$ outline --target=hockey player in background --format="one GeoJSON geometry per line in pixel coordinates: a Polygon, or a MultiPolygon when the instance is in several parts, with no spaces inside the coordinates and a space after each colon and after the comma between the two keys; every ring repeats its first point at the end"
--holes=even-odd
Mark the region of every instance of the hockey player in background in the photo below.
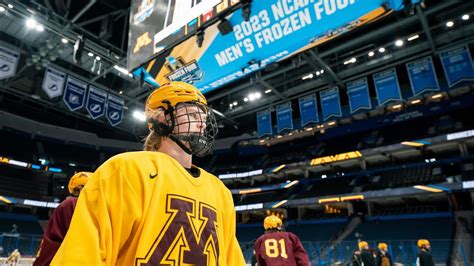
{"type": "Polygon", "coordinates": [[[431,246],[429,241],[425,239],[422,239],[418,240],[417,245],[419,249],[419,251],[416,263],[417,266],[434,266],[435,264],[433,257],[431,253],[431,246]]]}
{"type": "Polygon", "coordinates": [[[68,190],[70,194],[54,211],[48,222],[37,256],[33,264],[34,266],[49,265],[65,237],[69,227],[77,202],[77,200],[83,188],[92,174],[91,172],[78,172],[72,176],[68,184],[68,190]]]}
{"type": "Polygon", "coordinates": [[[309,258],[298,236],[290,232],[284,232],[282,228],[282,220],[278,217],[274,215],[270,215],[265,218],[263,223],[265,231],[265,233],[256,240],[254,248],[257,260],[259,266],[263,266],[267,265],[272,266],[309,266],[309,258]]]}

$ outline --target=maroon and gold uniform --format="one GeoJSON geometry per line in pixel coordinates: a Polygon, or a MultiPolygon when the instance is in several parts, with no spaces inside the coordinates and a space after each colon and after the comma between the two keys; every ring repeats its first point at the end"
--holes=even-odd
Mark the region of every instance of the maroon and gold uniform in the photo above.
{"type": "Polygon", "coordinates": [[[67,197],[54,211],[49,221],[42,240],[40,248],[36,259],[33,264],[34,266],[45,265],[50,265],[53,258],[60,246],[67,233],[74,211],[77,201],[77,197],[67,197]]]}
{"type": "Polygon", "coordinates": [[[87,185],[81,193],[69,230],[51,265],[235,265],[240,266],[245,264],[241,250],[235,236],[235,211],[231,194],[219,179],[194,165],[190,172],[170,156],[164,153],[143,151],[126,153],[115,156],[103,164],[91,177],[87,185]]]}
{"type": "Polygon", "coordinates": [[[294,234],[290,232],[285,232],[276,231],[272,232],[268,232],[258,238],[255,243],[255,249],[258,265],[261,266],[269,265],[274,266],[309,266],[309,261],[308,256],[299,238],[294,234]]]}

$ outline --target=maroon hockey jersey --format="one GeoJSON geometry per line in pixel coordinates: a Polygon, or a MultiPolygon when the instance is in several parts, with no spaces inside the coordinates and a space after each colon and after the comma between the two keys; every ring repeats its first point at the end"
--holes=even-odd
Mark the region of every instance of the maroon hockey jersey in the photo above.
{"type": "Polygon", "coordinates": [[[50,265],[52,260],[60,246],[68,230],[74,211],[78,198],[74,197],[67,197],[54,211],[49,221],[43,237],[37,257],[33,264],[35,266],[50,265]]]}
{"type": "Polygon", "coordinates": [[[255,247],[254,247],[257,260],[259,266],[271,265],[272,266],[309,266],[309,258],[299,238],[294,234],[290,232],[276,232],[268,232],[258,238],[255,243],[255,247]]]}

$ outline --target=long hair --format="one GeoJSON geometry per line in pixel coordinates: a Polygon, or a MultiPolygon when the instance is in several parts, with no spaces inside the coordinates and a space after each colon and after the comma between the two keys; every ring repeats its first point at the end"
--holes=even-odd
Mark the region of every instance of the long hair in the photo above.
{"type": "MultiPolygon", "coordinates": [[[[143,151],[158,151],[161,145],[163,138],[164,137],[160,135],[151,128],[151,125],[149,125],[150,130],[144,141],[143,151]]],[[[149,121],[153,119],[158,119],[159,115],[164,115],[164,111],[161,109],[157,109],[159,110],[150,110],[146,111],[146,115],[147,121],[149,121]]]]}
{"type": "Polygon", "coordinates": [[[160,147],[162,142],[163,136],[161,136],[153,130],[150,130],[149,134],[146,137],[144,141],[144,145],[143,150],[146,151],[158,151],[158,150],[160,147]]]}

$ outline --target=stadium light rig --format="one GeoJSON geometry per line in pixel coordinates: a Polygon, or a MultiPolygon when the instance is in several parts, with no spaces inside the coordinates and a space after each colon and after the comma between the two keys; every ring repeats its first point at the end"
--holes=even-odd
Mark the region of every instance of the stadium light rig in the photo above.
{"type": "Polygon", "coordinates": [[[417,34],[415,35],[413,35],[407,38],[407,41],[411,41],[415,40],[419,38],[419,35],[417,34]]]}
{"type": "Polygon", "coordinates": [[[146,117],[144,113],[145,112],[143,112],[136,110],[132,113],[133,117],[137,120],[141,122],[145,122],[146,121],[146,117]]]}

